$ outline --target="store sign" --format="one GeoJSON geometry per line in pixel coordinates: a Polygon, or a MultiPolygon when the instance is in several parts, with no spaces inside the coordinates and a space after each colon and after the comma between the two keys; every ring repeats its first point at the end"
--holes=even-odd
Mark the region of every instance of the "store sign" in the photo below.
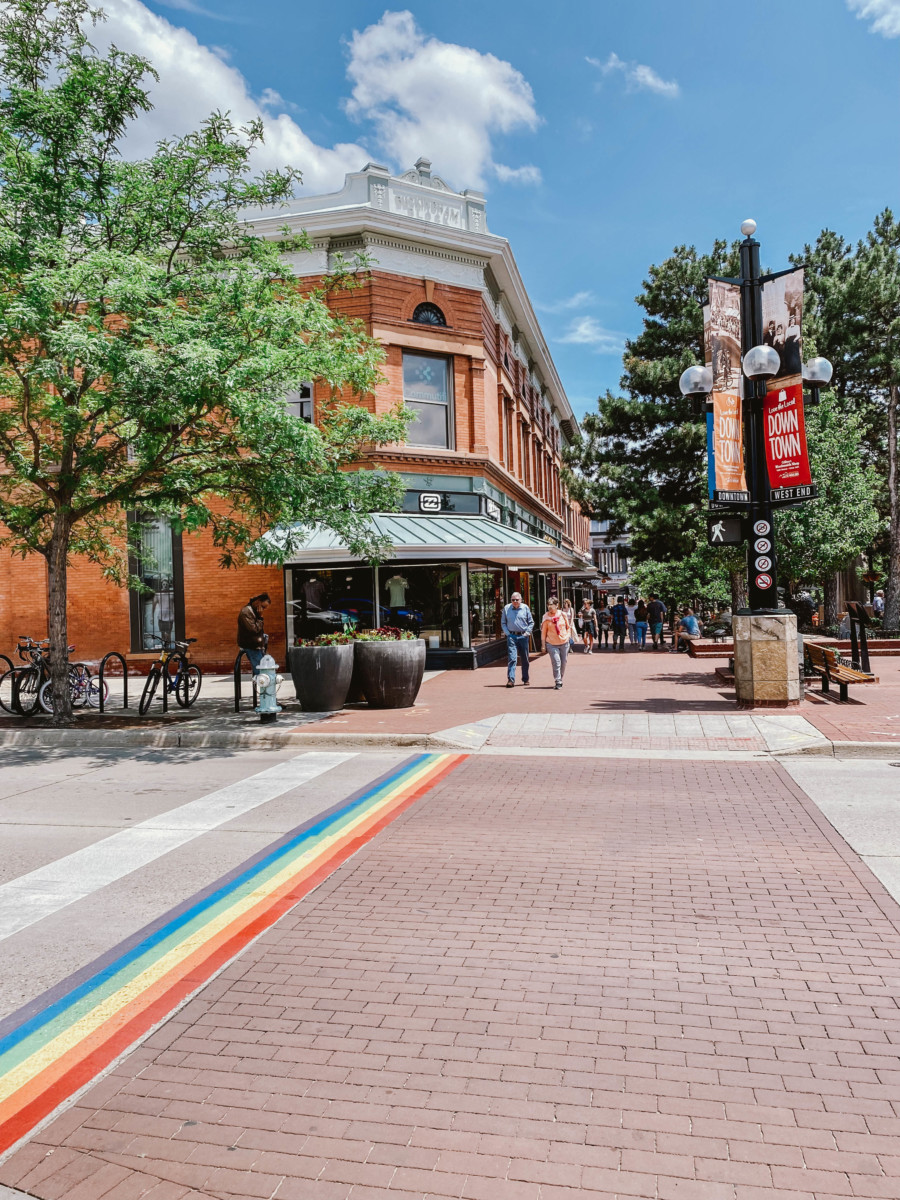
{"type": "Polygon", "coordinates": [[[442,497],[440,493],[432,492],[421,492],[418,499],[420,512],[440,512],[442,509],[442,497]]]}
{"type": "MultiPolygon", "coordinates": [[[[764,401],[763,414],[765,451],[771,498],[788,489],[811,487],[811,476],[806,437],[801,382],[781,386],[769,391],[764,401]]],[[[781,500],[788,498],[780,494],[776,497],[781,500]]]]}

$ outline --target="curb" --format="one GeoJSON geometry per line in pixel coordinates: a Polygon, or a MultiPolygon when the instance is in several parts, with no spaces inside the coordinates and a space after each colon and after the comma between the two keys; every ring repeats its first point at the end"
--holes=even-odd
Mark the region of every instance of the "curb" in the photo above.
{"type": "Polygon", "coordinates": [[[0,733],[0,749],[46,749],[69,748],[113,749],[124,748],[160,749],[180,748],[250,750],[361,746],[384,747],[420,747],[426,749],[465,749],[469,744],[439,734],[389,733],[318,733],[266,731],[235,733],[225,731],[157,730],[91,730],[63,729],[0,733]]]}
{"type": "Polygon", "coordinates": [[[844,760],[849,759],[862,759],[881,760],[900,759],[900,744],[883,742],[841,741],[833,742],[827,741],[812,743],[802,747],[770,752],[774,758],[802,757],[825,757],[844,760]]]}

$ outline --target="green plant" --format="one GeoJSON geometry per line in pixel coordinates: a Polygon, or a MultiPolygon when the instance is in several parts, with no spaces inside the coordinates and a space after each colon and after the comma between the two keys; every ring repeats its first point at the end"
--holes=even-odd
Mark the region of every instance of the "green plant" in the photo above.
{"type": "Polygon", "coordinates": [[[405,640],[416,640],[417,635],[412,632],[389,626],[382,626],[376,629],[359,631],[355,633],[354,638],[358,641],[382,641],[405,640]]]}
{"type": "Polygon", "coordinates": [[[296,639],[294,643],[295,647],[310,647],[343,645],[352,644],[356,639],[353,634],[344,632],[322,633],[313,638],[305,639],[296,639]]]}

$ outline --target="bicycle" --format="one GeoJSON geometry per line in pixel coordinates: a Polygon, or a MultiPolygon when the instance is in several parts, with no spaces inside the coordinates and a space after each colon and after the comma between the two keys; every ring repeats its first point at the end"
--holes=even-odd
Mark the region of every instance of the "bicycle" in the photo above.
{"type": "MultiPolygon", "coordinates": [[[[52,713],[52,689],[50,679],[49,639],[34,639],[26,635],[19,635],[17,649],[18,658],[29,665],[13,666],[0,677],[0,705],[5,711],[27,717],[33,715],[42,707],[46,713],[52,713]]],[[[69,686],[73,707],[99,706],[100,687],[85,663],[69,664],[69,686]]],[[[75,650],[74,644],[67,647],[67,654],[75,650]]],[[[104,683],[104,691],[108,693],[108,687],[104,683]]]]}
{"type": "Polygon", "coordinates": [[[196,637],[174,642],[174,648],[161,643],[160,656],[150,667],[139,704],[139,715],[145,715],[153,701],[161,680],[165,679],[165,695],[173,693],[179,706],[188,709],[199,696],[202,682],[202,670],[188,660],[188,646],[197,641],[196,637]]]}

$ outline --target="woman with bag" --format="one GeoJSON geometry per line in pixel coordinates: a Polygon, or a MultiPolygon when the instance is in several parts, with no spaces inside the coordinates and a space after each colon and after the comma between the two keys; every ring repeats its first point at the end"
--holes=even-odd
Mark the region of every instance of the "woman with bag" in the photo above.
{"type": "Polygon", "coordinates": [[[562,689],[569,648],[569,644],[572,628],[556,597],[551,597],[548,601],[548,610],[543,616],[541,628],[541,638],[551,660],[557,690],[562,689]]]}
{"type": "Polygon", "coordinates": [[[640,598],[635,609],[635,636],[639,650],[643,651],[646,645],[646,641],[649,619],[649,613],[648,608],[643,598],[640,598]]]}
{"type": "Polygon", "coordinates": [[[590,598],[586,598],[578,615],[578,626],[583,638],[585,649],[585,654],[592,654],[594,642],[599,636],[598,619],[590,598]]]}

